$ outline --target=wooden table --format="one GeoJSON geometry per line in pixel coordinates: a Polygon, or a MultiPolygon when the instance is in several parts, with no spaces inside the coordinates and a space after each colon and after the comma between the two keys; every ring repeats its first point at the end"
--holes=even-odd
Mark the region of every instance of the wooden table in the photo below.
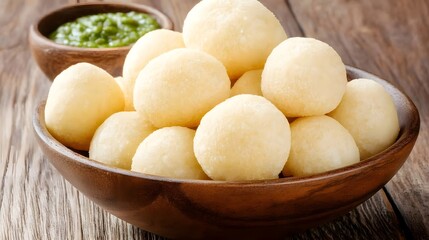
{"type": "MultiPolygon", "coordinates": [[[[390,182],[369,200],[339,219],[289,238],[301,239],[429,239],[429,47],[429,0],[360,0],[264,0],[263,3],[276,14],[289,36],[305,36],[318,38],[328,43],[337,50],[346,64],[360,68],[375,74],[393,83],[410,96],[418,107],[421,117],[421,132],[414,149],[404,166],[390,182]]],[[[42,154],[34,139],[31,124],[31,116],[38,102],[46,98],[50,83],[32,60],[27,41],[29,25],[44,13],[63,4],[75,2],[70,0],[0,0],[0,196],[0,239],[163,239],[135,227],[107,213],[91,202],[63,179],[42,154]]],[[[175,24],[176,30],[181,31],[184,16],[198,0],[139,0],[139,2],[157,7],[170,16],[175,24]]]]}

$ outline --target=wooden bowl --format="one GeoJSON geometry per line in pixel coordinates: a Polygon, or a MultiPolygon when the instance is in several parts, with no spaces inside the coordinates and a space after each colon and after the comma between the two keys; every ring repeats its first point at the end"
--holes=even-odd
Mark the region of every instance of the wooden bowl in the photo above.
{"type": "Polygon", "coordinates": [[[58,44],[48,38],[49,34],[56,30],[60,25],[74,20],[79,17],[89,15],[100,13],[115,12],[125,12],[134,11],[148,14],[154,17],[158,22],[162,28],[173,30],[173,23],[166,15],[151,7],[139,4],[97,3],[92,3],[85,3],[69,5],[63,7],[55,10],[43,16],[34,24],[30,26],[29,42],[33,57],[35,58],[39,66],[49,79],[52,80],[62,71],[72,65],[81,62],[87,62],[98,66],[104,69],[114,76],[118,76],[122,75],[122,68],[126,55],[132,46],[110,48],[81,48],[58,44]]]}
{"type": "Polygon", "coordinates": [[[81,192],[108,212],[134,225],[146,230],[169,238],[190,239],[206,239],[247,238],[264,239],[280,237],[309,228],[343,215],[369,198],[391,179],[408,157],[418,136],[420,121],[418,111],[410,99],[389,83],[361,70],[347,67],[348,79],[363,78],[370,78],[383,85],[393,98],[399,116],[400,132],[397,141],[386,150],[368,159],[347,167],[307,177],[293,177],[262,181],[231,182],[204,180],[182,180],[149,175],[124,170],[108,166],[90,159],[65,147],[51,136],[45,127],[44,112],[45,103],[41,103],[34,115],[33,124],[37,139],[43,151],[59,172],[81,192]]]}

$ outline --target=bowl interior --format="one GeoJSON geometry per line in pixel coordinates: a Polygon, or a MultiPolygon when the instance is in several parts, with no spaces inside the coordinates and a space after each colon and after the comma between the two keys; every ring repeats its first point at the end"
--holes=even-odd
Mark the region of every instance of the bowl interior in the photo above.
{"type": "Polygon", "coordinates": [[[240,186],[247,185],[257,185],[276,184],[280,183],[285,184],[292,184],[304,181],[308,181],[326,179],[338,175],[346,174],[363,171],[389,158],[389,156],[400,152],[403,148],[411,143],[414,144],[419,132],[420,124],[420,120],[418,111],[413,102],[403,93],[395,87],[386,81],[381,79],[376,76],[361,70],[347,66],[347,75],[348,81],[358,78],[366,78],[371,79],[381,84],[391,96],[397,109],[400,127],[400,131],[396,140],[393,144],[383,151],[367,159],[355,164],[345,167],[309,176],[301,177],[288,177],[271,180],[241,181],[230,182],[210,180],[198,180],[176,179],[134,172],[110,166],[104,164],[88,158],[88,153],[83,151],[77,151],[66,147],[60,143],[49,134],[44,121],[44,111],[45,101],[39,105],[39,109],[34,120],[36,131],[55,151],[65,154],[81,164],[88,165],[94,168],[98,168],[106,171],[118,174],[146,178],[161,181],[184,183],[209,184],[234,185],[240,186]]]}

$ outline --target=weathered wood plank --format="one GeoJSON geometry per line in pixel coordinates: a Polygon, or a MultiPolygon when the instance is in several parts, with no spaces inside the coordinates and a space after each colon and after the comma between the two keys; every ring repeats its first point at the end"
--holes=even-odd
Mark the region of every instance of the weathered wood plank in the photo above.
{"type": "MultiPolygon", "coordinates": [[[[60,196],[56,193],[56,189],[65,183],[52,170],[36,145],[32,135],[31,116],[36,103],[47,94],[49,83],[37,68],[36,64],[32,61],[27,42],[29,25],[37,19],[40,13],[64,3],[60,1],[53,2],[33,1],[0,1],[0,33],[0,125],[1,129],[0,152],[1,157],[0,168],[1,179],[0,190],[0,239],[46,239],[61,236],[60,231],[74,231],[74,225],[65,225],[66,219],[63,211],[70,208],[65,206],[64,195],[60,196]],[[57,184],[51,184],[51,180],[57,179],[57,184]]],[[[74,190],[70,186],[68,190],[74,190]]]]}
{"type": "Polygon", "coordinates": [[[414,150],[402,168],[386,187],[393,200],[411,231],[413,237],[419,239],[429,239],[429,167],[428,163],[429,149],[429,110],[428,106],[429,98],[429,84],[428,80],[429,72],[429,2],[424,0],[408,1],[404,0],[390,1],[386,0],[374,1],[318,0],[289,0],[292,8],[306,35],[318,38],[330,44],[337,49],[346,63],[376,74],[385,79],[392,82],[410,96],[416,104],[420,112],[421,120],[421,131],[414,150]]]}
{"type": "Polygon", "coordinates": [[[393,210],[386,207],[386,203],[389,204],[383,191],[381,189],[378,193],[354,210],[336,220],[326,224],[320,227],[308,230],[305,232],[291,237],[290,239],[355,239],[404,239],[404,233],[399,228],[399,223],[397,222],[395,214],[393,210]]]}

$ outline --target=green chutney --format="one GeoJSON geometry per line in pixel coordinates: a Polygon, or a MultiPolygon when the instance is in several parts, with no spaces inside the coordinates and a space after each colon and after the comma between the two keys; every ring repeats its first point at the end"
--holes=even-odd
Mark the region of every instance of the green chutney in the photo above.
{"type": "Polygon", "coordinates": [[[86,16],[81,17],[72,22],[68,22],[62,25],[56,30],[50,34],[49,38],[57,43],[76,47],[93,48],[103,48],[127,46],[137,41],[143,35],[153,30],[161,28],[159,24],[151,15],[131,11],[127,13],[117,12],[119,13],[104,13],[86,16]]]}

